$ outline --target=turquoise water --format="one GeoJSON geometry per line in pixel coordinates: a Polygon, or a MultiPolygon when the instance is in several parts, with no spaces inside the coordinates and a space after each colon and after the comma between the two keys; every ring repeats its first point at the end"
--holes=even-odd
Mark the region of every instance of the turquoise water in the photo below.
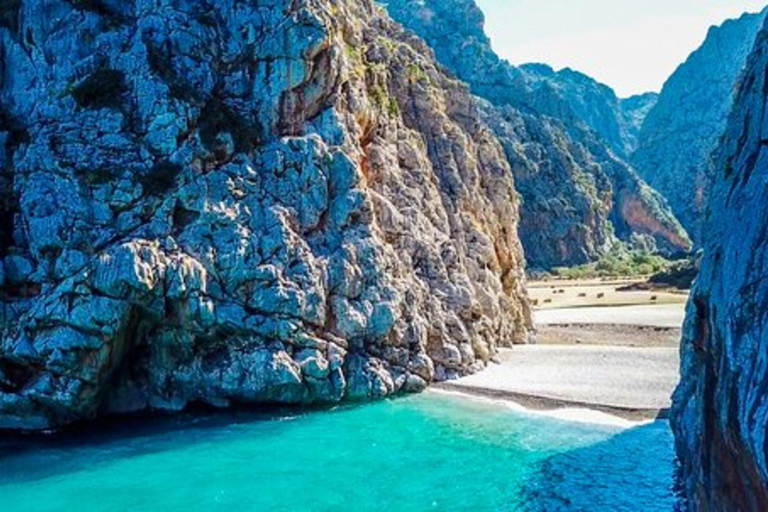
{"type": "Polygon", "coordinates": [[[29,511],[355,511],[661,511],[674,509],[672,436],[666,421],[627,430],[606,426],[588,425],[517,413],[499,405],[453,396],[430,393],[376,404],[295,415],[260,417],[244,413],[175,418],[107,427],[65,439],[4,442],[0,447],[0,509],[4,512],[29,511]]]}

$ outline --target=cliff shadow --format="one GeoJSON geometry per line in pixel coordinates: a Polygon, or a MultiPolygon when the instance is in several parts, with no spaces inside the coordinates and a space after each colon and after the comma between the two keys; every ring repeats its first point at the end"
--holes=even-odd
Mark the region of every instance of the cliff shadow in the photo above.
{"type": "Polygon", "coordinates": [[[605,441],[582,448],[556,455],[541,462],[538,471],[522,485],[518,499],[521,512],[578,512],[601,511],[654,512],[665,510],[683,512],[687,509],[681,499],[675,476],[676,464],[673,447],[673,435],[667,421],[661,420],[623,431],[605,441]],[[655,503],[653,510],[638,508],[639,504],[655,503]]]}

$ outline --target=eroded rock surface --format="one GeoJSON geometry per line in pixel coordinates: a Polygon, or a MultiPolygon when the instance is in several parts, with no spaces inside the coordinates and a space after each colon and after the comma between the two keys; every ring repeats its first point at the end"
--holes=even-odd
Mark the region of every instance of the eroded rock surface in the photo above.
{"type": "Polygon", "coordinates": [[[701,230],[712,173],[712,155],[723,134],[743,70],[767,11],[757,14],[745,14],[741,18],[728,21],[718,27],[711,28],[703,44],[675,72],[666,82],[656,105],[647,116],[639,136],[639,146],[632,158],[632,163],[643,178],[666,198],[678,219],[697,243],[702,241],[701,230]]]}
{"type": "Polygon", "coordinates": [[[526,78],[529,100],[534,108],[541,112],[562,120],[571,125],[582,124],[594,131],[605,144],[618,156],[625,160],[637,148],[637,140],[643,120],[656,100],[657,95],[652,93],[637,96],[624,100],[619,99],[611,88],[582,73],[568,68],[556,71],[546,64],[527,64],[520,67],[526,78]]]}
{"type": "Polygon", "coordinates": [[[216,406],[262,402],[299,403],[376,398],[478,370],[494,355],[497,346],[525,340],[531,320],[523,287],[523,257],[517,236],[518,200],[503,149],[483,123],[468,89],[436,68],[429,48],[392,22],[368,0],[105,0],[22,0],[0,8],[0,134],[5,150],[0,161],[0,428],[44,429],[89,419],[104,411],[178,410],[195,401],[216,406]]]}
{"type": "Polygon", "coordinates": [[[620,106],[625,120],[627,132],[631,138],[631,155],[635,152],[639,143],[639,138],[642,127],[651,110],[658,104],[659,94],[654,92],[650,92],[632,96],[628,98],[620,99],[620,106]]]}
{"type": "Polygon", "coordinates": [[[768,369],[768,227],[768,115],[768,32],[763,29],[748,63],[718,155],[710,203],[705,222],[704,255],[698,279],[689,302],[683,337],[681,383],[675,394],[672,420],[686,491],[696,511],[759,511],[768,510],[768,369]]]}
{"type": "Polygon", "coordinates": [[[690,240],[662,197],[650,188],[618,154],[632,148],[631,121],[625,120],[621,105],[611,91],[585,76],[572,72],[558,74],[543,66],[514,67],[495,54],[484,31],[484,17],[474,0],[389,0],[386,5],[393,17],[422,37],[433,47],[439,61],[470,86],[473,93],[485,100],[483,110],[489,123],[504,146],[522,197],[520,234],[530,267],[545,269],[562,265],[575,265],[595,260],[609,251],[620,240],[632,244],[641,239],[644,246],[653,246],[666,254],[690,249],[690,240]]]}

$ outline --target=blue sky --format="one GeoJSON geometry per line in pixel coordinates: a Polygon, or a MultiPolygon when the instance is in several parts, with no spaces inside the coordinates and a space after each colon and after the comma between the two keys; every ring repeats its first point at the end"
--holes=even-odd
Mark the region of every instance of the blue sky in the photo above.
{"type": "Polygon", "coordinates": [[[486,15],[486,28],[498,54],[516,64],[531,62],[545,62],[556,68],[570,67],[586,73],[611,86],[623,97],[642,92],[660,90],[665,80],[686,57],[702,43],[709,27],[746,12],[757,12],[768,4],[767,0],[494,0],[476,0],[486,15]]]}

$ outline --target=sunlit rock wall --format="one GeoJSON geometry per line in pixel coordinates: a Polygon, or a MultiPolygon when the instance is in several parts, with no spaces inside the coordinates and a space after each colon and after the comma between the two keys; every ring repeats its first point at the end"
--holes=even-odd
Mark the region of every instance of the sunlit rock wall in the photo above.
{"type": "Polygon", "coordinates": [[[90,0],[18,0],[0,6],[0,137],[5,149],[0,160],[0,428],[46,429],[109,414],[151,409],[178,410],[193,402],[222,407],[238,403],[303,403],[378,398],[477,370],[492,358],[498,346],[524,341],[531,321],[523,286],[523,258],[517,234],[518,200],[503,149],[481,121],[467,88],[438,70],[426,45],[394,24],[368,0],[90,0]]]}

